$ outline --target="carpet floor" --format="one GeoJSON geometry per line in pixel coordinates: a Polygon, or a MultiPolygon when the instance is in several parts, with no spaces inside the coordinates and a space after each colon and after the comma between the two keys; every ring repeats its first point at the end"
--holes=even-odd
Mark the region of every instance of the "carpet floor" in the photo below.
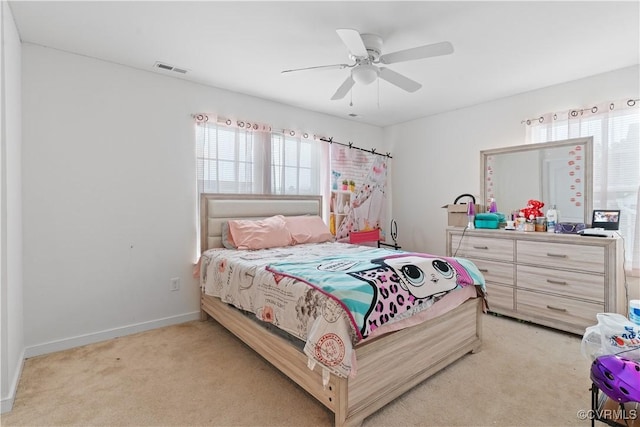
{"type": "MultiPolygon", "coordinates": [[[[214,321],[195,321],[144,332],[26,360],[12,411],[1,416],[1,426],[333,426],[333,415],[313,398],[214,321]]],[[[566,426],[591,424],[581,414],[590,409],[589,361],[580,356],[581,337],[499,316],[484,315],[483,347],[477,354],[468,354],[369,417],[363,423],[363,427],[384,426],[566,426]]]]}

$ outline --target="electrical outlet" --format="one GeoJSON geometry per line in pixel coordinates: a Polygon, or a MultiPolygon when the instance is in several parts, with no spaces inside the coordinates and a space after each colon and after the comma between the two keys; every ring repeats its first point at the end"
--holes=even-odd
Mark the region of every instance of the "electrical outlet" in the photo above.
{"type": "Polygon", "coordinates": [[[176,278],[178,277],[170,279],[169,291],[178,291],[180,288],[180,278],[176,278]]]}

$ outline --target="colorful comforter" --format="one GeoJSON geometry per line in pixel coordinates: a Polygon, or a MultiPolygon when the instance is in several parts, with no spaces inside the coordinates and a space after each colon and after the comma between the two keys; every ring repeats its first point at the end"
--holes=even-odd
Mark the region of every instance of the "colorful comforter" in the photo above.
{"type": "Polygon", "coordinates": [[[334,255],[303,262],[298,261],[278,262],[268,265],[267,269],[275,274],[276,281],[283,275],[306,282],[331,297],[346,310],[360,339],[365,338],[378,327],[409,311],[417,305],[429,305],[434,302],[435,298],[447,292],[463,286],[484,285],[483,277],[474,264],[466,260],[433,256],[425,254],[393,252],[391,255],[387,249],[365,249],[346,258],[341,255],[334,255]]]}
{"type": "Polygon", "coordinates": [[[353,346],[364,339],[424,311],[449,294],[477,286],[484,290],[484,278],[472,262],[459,258],[450,258],[339,243],[324,243],[303,245],[254,251],[240,251],[224,249],[214,249],[204,252],[201,263],[201,284],[205,293],[215,296],[241,309],[252,312],[261,320],[272,324],[305,342],[304,351],[310,360],[310,367],[319,362],[326,371],[345,377],[355,373],[356,364],[353,346]]]}

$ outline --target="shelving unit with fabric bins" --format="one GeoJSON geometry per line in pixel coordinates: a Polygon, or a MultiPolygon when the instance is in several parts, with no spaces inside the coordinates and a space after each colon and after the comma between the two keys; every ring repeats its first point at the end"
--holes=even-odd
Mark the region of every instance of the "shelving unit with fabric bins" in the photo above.
{"type": "Polygon", "coordinates": [[[329,228],[332,234],[335,235],[342,222],[346,217],[351,207],[351,199],[353,192],[346,190],[335,190],[331,191],[329,228]]]}

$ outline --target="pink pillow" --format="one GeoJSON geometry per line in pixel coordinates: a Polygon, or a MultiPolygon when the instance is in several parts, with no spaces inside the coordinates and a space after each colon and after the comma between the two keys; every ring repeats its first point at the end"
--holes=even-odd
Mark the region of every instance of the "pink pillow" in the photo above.
{"type": "Polygon", "coordinates": [[[292,239],[289,231],[286,227],[285,219],[283,215],[279,215],[260,220],[229,220],[229,225],[230,233],[235,244],[238,249],[249,250],[288,246],[292,244],[292,239]]]}
{"type": "Polygon", "coordinates": [[[334,237],[331,233],[328,227],[324,222],[320,216],[294,216],[294,217],[285,217],[286,226],[291,234],[294,244],[311,243],[320,243],[333,241],[334,237]]]}
{"type": "Polygon", "coordinates": [[[237,249],[237,248],[233,240],[231,233],[230,234],[229,223],[227,222],[223,222],[221,228],[221,243],[224,248],[231,249],[237,249]]]}

